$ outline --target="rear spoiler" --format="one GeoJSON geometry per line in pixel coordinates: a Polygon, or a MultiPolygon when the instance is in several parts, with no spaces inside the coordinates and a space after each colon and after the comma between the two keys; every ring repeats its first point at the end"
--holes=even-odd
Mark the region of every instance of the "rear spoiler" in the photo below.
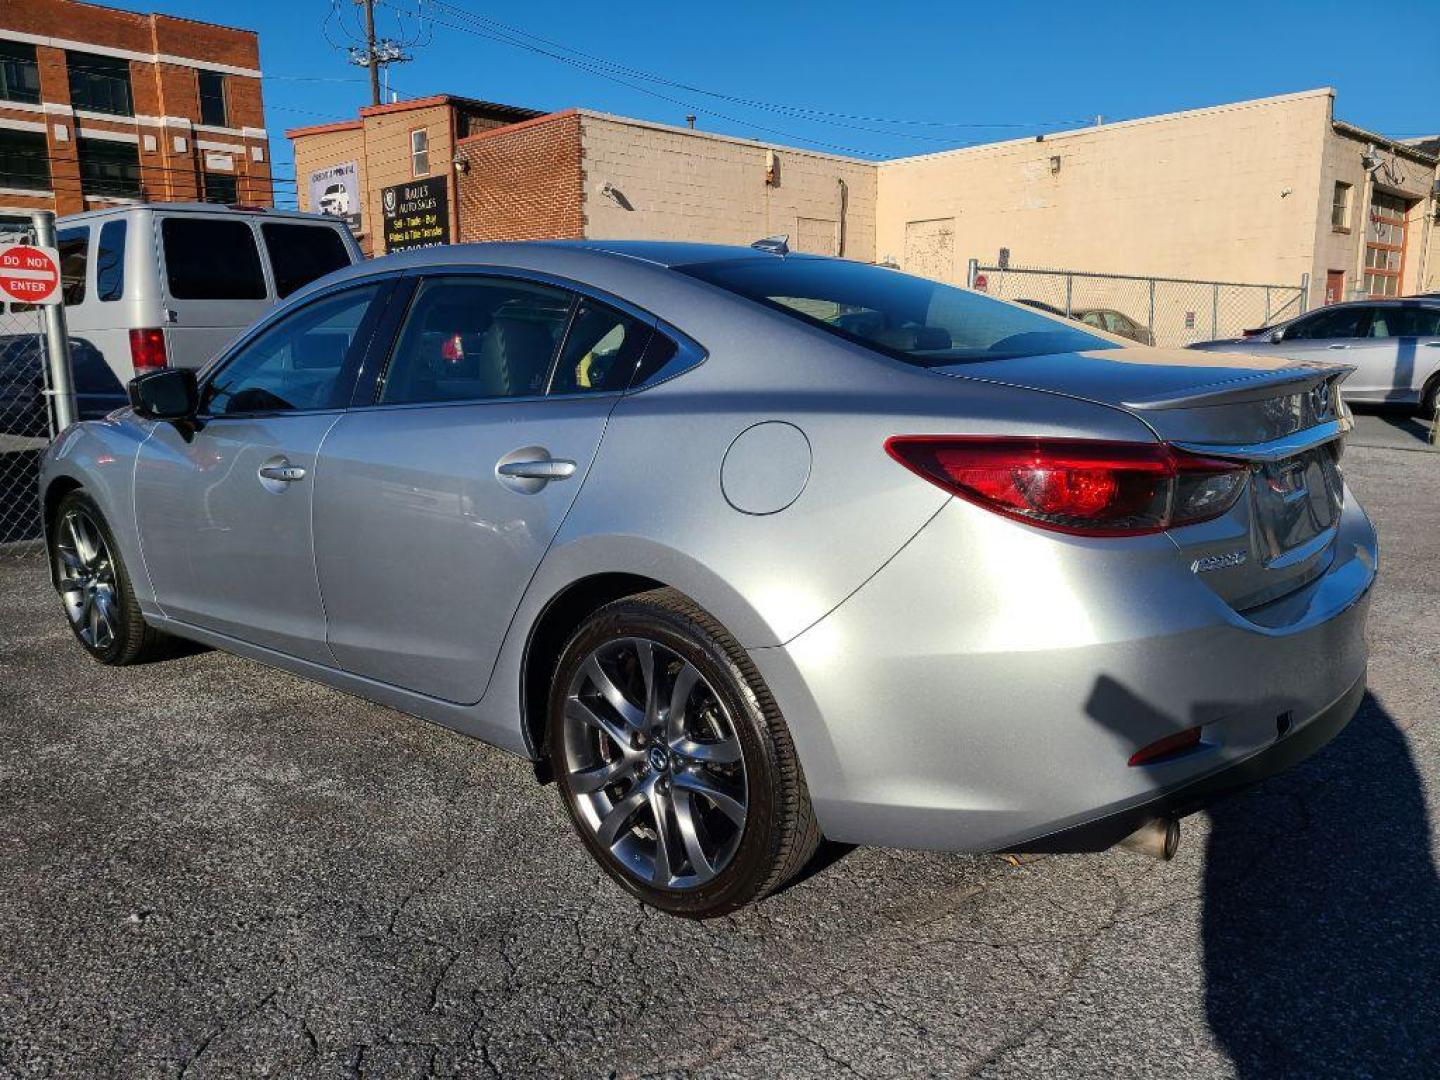
{"type": "Polygon", "coordinates": [[[1268,399],[1286,393],[1299,393],[1310,389],[1329,379],[1333,388],[1356,370],[1352,365],[1327,364],[1320,366],[1308,366],[1264,372],[1192,388],[1178,395],[1128,400],[1123,403],[1127,408],[1142,410],[1157,410],[1206,407],[1268,399]]]}

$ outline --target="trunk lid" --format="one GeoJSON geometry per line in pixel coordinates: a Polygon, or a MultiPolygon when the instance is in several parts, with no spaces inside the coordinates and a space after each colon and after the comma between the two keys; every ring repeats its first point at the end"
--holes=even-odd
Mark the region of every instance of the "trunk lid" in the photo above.
{"type": "Polygon", "coordinates": [[[1233,508],[1220,518],[1169,532],[1190,571],[1237,610],[1249,610],[1284,596],[1319,576],[1329,565],[1343,501],[1342,447],[1351,422],[1337,386],[1353,369],[1340,365],[1252,355],[1142,348],[1117,349],[964,363],[932,369],[947,375],[989,381],[1080,398],[1127,411],[1144,422],[1161,439],[1187,451],[1245,462],[1249,474],[1246,488],[1233,508]]]}

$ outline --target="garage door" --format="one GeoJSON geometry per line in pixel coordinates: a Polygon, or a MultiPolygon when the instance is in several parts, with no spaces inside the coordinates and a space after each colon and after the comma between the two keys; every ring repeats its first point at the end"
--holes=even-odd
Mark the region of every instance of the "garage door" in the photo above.
{"type": "Polygon", "coordinates": [[[942,281],[954,282],[955,256],[955,218],[943,218],[907,222],[905,232],[905,247],[903,268],[906,272],[942,281]]]}

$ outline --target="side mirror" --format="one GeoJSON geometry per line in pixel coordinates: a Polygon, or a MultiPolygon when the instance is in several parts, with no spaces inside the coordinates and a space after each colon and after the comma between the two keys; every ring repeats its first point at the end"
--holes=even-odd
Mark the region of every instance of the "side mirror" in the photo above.
{"type": "Polygon", "coordinates": [[[198,391],[195,373],[192,369],[166,368],[135,376],[128,385],[129,400],[136,413],[145,418],[160,420],[184,420],[193,417],[198,410],[198,391]]]}

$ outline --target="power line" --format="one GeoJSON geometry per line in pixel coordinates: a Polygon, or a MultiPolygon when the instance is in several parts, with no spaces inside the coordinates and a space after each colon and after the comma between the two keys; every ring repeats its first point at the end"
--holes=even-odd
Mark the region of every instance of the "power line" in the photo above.
{"type": "Polygon", "coordinates": [[[1089,119],[1070,119],[1022,123],[1012,122],[959,122],[887,117],[841,112],[799,105],[778,103],[726,93],[668,78],[572,47],[482,14],[439,0],[431,0],[432,5],[454,16],[485,26],[471,30],[482,36],[576,66],[582,66],[574,57],[618,75],[634,78],[746,107],[853,130],[896,137],[954,144],[950,139],[859,126],[854,122],[914,127],[977,130],[1005,129],[1030,130],[1089,123],[1089,119]],[[568,57],[515,38],[525,38],[573,55],[568,57]]]}
{"type": "MultiPolygon", "coordinates": [[[[584,62],[504,39],[473,26],[446,22],[427,15],[434,24],[494,40],[502,40],[545,55],[640,93],[708,115],[791,141],[862,157],[874,158],[881,155],[855,147],[830,143],[781,130],[761,126],[744,119],[699,106],[693,103],[666,95],[616,76],[584,62]]],[[[376,0],[383,6],[391,6],[384,0],[376,0]]]]}

